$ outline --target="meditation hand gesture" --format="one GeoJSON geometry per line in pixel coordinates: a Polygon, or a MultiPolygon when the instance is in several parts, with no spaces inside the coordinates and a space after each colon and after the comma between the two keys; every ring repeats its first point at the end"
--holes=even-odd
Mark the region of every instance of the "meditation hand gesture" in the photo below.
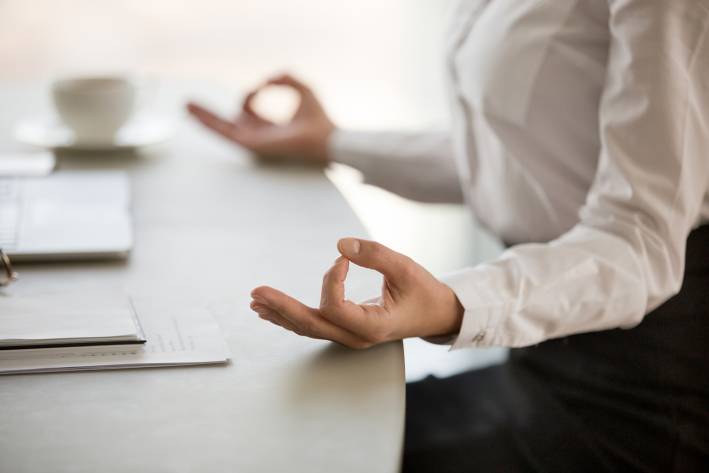
{"type": "Polygon", "coordinates": [[[342,254],[324,276],[321,299],[319,308],[312,308],[275,289],[268,287],[260,287],[253,290],[251,307],[262,318],[298,334],[314,338],[332,340],[352,348],[366,348],[382,342],[416,336],[420,337],[456,334],[460,327],[463,309],[452,290],[411,259],[375,242],[351,238],[339,240],[338,250],[342,254]],[[345,299],[345,281],[350,261],[360,266],[376,270],[385,276],[380,300],[375,303],[356,304],[345,299]]]}
{"type": "Polygon", "coordinates": [[[327,139],[335,128],[316,96],[309,87],[289,75],[284,74],[272,78],[246,95],[240,114],[232,121],[224,119],[200,105],[193,103],[188,103],[188,111],[204,125],[231,141],[253,152],[259,157],[266,160],[285,159],[295,159],[314,164],[323,165],[328,163],[327,139]],[[262,117],[252,107],[254,98],[263,88],[275,85],[289,87],[298,94],[299,104],[292,118],[287,123],[277,124],[262,117]]]}

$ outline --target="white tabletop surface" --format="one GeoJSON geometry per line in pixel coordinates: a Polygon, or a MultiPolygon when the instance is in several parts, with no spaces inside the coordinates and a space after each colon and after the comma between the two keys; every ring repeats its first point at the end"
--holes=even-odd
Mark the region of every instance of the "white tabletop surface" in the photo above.
{"type": "MultiPolygon", "coordinates": [[[[220,366],[0,376],[0,472],[318,472],[395,472],[399,465],[404,423],[404,367],[401,343],[393,343],[365,351],[353,351],[330,343],[301,338],[262,321],[248,309],[250,289],[263,283],[278,287],[313,305],[318,302],[321,277],[336,256],[335,242],[342,236],[364,235],[363,229],[343,199],[320,171],[294,168],[256,166],[240,152],[184,122],[175,138],[167,144],[136,153],[123,152],[108,155],[60,153],[59,169],[126,169],[131,174],[136,245],[128,261],[110,262],[22,265],[19,269],[21,278],[11,290],[18,294],[66,293],[77,294],[108,289],[139,296],[207,307],[219,323],[233,355],[230,365],[220,366]]],[[[0,88],[0,103],[8,104],[0,120],[0,151],[18,148],[10,144],[9,132],[13,117],[22,112],[23,96],[16,89],[0,88]]],[[[355,270],[349,289],[351,298],[363,297],[378,289],[378,278],[355,270]]]]}

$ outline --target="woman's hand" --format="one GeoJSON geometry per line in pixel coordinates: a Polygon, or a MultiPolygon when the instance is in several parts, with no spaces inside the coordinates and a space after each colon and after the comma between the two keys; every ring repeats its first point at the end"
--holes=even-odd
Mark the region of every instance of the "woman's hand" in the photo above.
{"type": "Polygon", "coordinates": [[[338,241],[338,250],[342,254],[324,276],[319,309],[308,307],[284,293],[269,287],[260,287],[253,290],[251,307],[262,318],[298,334],[314,338],[331,340],[353,348],[366,348],[379,343],[410,337],[425,337],[457,334],[461,325],[463,309],[452,290],[411,259],[375,242],[350,238],[338,241]],[[345,281],[350,261],[358,265],[378,271],[384,276],[382,295],[377,303],[356,304],[345,299],[345,281]]]}
{"type": "Polygon", "coordinates": [[[222,118],[200,105],[193,103],[188,104],[188,111],[204,125],[231,141],[248,149],[261,158],[268,160],[285,159],[293,159],[325,166],[328,162],[327,140],[335,127],[315,95],[309,87],[286,73],[272,78],[248,94],[245,99],[240,112],[232,122],[222,118]],[[263,88],[272,85],[291,87],[299,95],[299,105],[290,121],[284,124],[276,124],[258,115],[252,108],[253,99],[263,88]]]}

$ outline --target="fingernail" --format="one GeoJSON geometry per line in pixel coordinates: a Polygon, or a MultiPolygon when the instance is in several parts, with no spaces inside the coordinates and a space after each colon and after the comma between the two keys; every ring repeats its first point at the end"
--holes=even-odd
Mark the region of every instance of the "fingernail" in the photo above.
{"type": "Polygon", "coordinates": [[[342,253],[346,256],[351,255],[357,255],[360,250],[360,243],[358,239],[352,238],[346,238],[341,240],[340,241],[340,249],[342,253]]]}
{"type": "Polygon", "coordinates": [[[266,300],[262,297],[258,295],[252,294],[251,296],[254,301],[258,303],[265,304],[266,304],[266,300]]]}
{"type": "Polygon", "coordinates": [[[254,312],[261,313],[263,310],[263,306],[256,304],[252,303],[250,306],[250,307],[254,312]]]}
{"type": "Polygon", "coordinates": [[[266,308],[266,306],[258,302],[254,301],[252,301],[250,305],[250,306],[253,310],[257,310],[266,308]]]}
{"type": "Polygon", "coordinates": [[[256,312],[259,316],[259,317],[263,318],[269,314],[269,312],[267,309],[260,307],[258,308],[253,308],[254,312],[256,312]]]}

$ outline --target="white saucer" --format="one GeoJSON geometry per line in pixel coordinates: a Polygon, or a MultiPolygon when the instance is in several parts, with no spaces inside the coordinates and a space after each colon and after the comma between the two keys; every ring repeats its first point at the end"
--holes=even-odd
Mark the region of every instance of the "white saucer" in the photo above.
{"type": "Polygon", "coordinates": [[[174,131],[174,124],[168,120],[148,116],[144,117],[137,117],[120,129],[111,141],[93,142],[76,140],[73,132],[60,122],[48,118],[40,119],[28,119],[17,124],[14,131],[15,138],[23,143],[44,148],[55,149],[94,150],[101,150],[105,151],[137,148],[161,143],[170,138],[174,131]]]}

